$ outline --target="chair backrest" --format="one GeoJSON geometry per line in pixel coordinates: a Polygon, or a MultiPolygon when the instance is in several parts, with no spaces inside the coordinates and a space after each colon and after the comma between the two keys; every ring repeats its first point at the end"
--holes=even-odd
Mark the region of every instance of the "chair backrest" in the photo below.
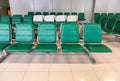
{"type": "Polygon", "coordinates": [[[50,14],[47,12],[43,12],[44,17],[45,16],[50,14]]]}
{"type": "Polygon", "coordinates": [[[84,12],[83,14],[82,12],[78,14],[78,20],[85,20],[85,17],[84,12]]]}
{"type": "Polygon", "coordinates": [[[10,24],[10,15],[5,14],[1,16],[1,23],[5,23],[10,24]]]}
{"type": "Polygon", "coordinates": [[[35,15],[41,15],[41,12],[36,12],[35,15]]]}
{"type": "Polygon", "coordinates": [[[43,22],[43,15],[34,15],[33,18],[33,22],[43,22]]]}
{"type": "Polygon", "coordinates": [[[116,25],[113,31],[114,31],[120,34],[120,20],[116,25]]]}
{"type": "Polygon", "coordinates": [[[100,17],[101,19],[100,13],[94,13],[94,19],[95,23],[99,23],[100,21],[100,17]]]}
{"type": "Polygon", "coordinates": [[[114,14],[115,13],[108,13],[108,17],[111,18],[115,17],[114,14]]]}
{"type": "Polygon", "coordinates": [[[50,15],[56,15],[56,12],[50,12],[50,15]]]}
{"type": "Polygon", "coordinates": [[[78,16],[76,15],[69,15],[67,18],[67,22],[77,22],[78,18],[78,16]]]}
{"type": "Polygon", "coordinates": [[[56,20],[55,18],[56,22],[65,22],[66,20],[66,16],[64,15],[60,15],[56,16],[56,20]]]}
{"type": "Polygon", "coordinates": [[[24,20],[23,18],[24,23],[27,23],[32,24],[33,20],[33,16],[31,15],[24,15],[24,20]]]}
{"type": "Polygon", "coordinates": [[[63,15],[63,13],[61,12],[57,12],[57,15],[63,15]]]}
{"type": "Polygon", "coordinates": [[[61,42],[64,43],[78,43],[79,41],[79,27],[77,23],[63,23],[61,26],[60,30],[61,42]]]}
{"type": "Polygon", "coordinates": [[[32,15],[33,17],[34,13],[35,12],[28,12],[28,15],[32,15]]]}
{"type": "Polygon", "coordinates": [[[77,12],[71,12],[71,15],[77,15],[77,12]]]}
{"type": "Polygon", "coordinates": [[[95,23],[90,23],[92,24],[85,24],[83,31],[84,33],[84,43],[101,43],[102,41],[102,30],[100,25],[95,23]]]}
{"type": "Polygon", "coordinates": [[[55,24],[45,23],[46,24],[42,24],[38,25],[38,42],[41,43],[55,43],[56,41],[56,25],[55,24]]]}
{"type": "Polygon", "coordinates": [[[109,18],[109,22],[108,20],[107,25],[106,27],[111,30],[113,30],[113,29],[115,26],[118,20],[119,19],[113,18],[109,18]]]}
{"type": "Polygon", "coordinates": [[[116,13],[115,17],[118,19],[120,19],[120,13],[116,13]]]}
{"type": "Polygon", "coordinates": [[[9,24],[0,23],[0,43],[6,42],[10,42],[11,40],[11,29],[9,24]]]}
{"type": "Polygon", "coordinates": [[[64,15],[68,16],[69,14],[70,16],[70,12],[64,12],[64,15]]]}
{"type": "Polygon", "coordinates": [[[13,15],[12,18],[12,23],[13,25],[17,24],[22,23],[22,15],[13,15]]]}
{"type": "Polygon", "coordinates": [[[103,17],[100,23],[102,27],[102,28],[106,26],[106,25],[109,20],[109,18],[107,17],[103,17]]]}
{"type": "Polygon", "coordinates": [[[23,24],[17,24],[16,27],[16,37],[15,35],[16,39],[16,42],[23,43],[32,43],[34,40],[34,34],[33,25],[31,24],[21,23],[23,24]]]}
{"type": "Polygon", "coordinates": [[[53,15],[47,15],[44,17],[44,21],[47,22],[54,22],[55,18],[55,16],[53,15]]]}

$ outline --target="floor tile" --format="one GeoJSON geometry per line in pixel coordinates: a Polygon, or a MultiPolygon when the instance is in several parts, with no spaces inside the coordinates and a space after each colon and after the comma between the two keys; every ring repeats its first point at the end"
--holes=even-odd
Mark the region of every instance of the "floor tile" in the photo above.
{"type": "Polygon", "coordinates": [[[26,71],[26,70],[28,66],[28,64],[22,63],[10,63],[9,65],[8,63],[7,69],[4,71],[26,71]]]}
{"type": "Polygon", "coordinates": [[[24,81],[48,81],[48,72],[26,72],[25,76],[23,80],[24,81]]]}
{"type": "Polygon", "coordinates": [[[81,72],[84,71],[93,71],[90,66],[90,64],[70,64],[71,66],[71,70],[74,71],[80,72],[79,71],[81,72]]]}
{"type": "Polygon", "coordinates": [[[49,75],[49,81],[74,81],[73,78],[72,73],[70,72],[50,72],[49,75]]]}
{"type": "Polygon", "coordinates": [[[35,63],[37,64],[31,63],[28,67],[27,71],[43,71],[41,72],[47,71],[45,72],[49,71],[49,64],[43,64],[35,63]]]}
{"type": "Polygon", "coordinates": [[[95,73],[93,72],[73,72],[74,80],[75,81],[99,81],[95,73]]]}
{"type": "Polygon", "coordinates": [[[24,74],[24,72],[0,72],[0,81],[22,81],[24,74]]]}
{"type": "Polygon", "coordinates": [[[118,73],[116,72],[106,72],[102,71],[104,72],[100,71],[102,72],[96,72],[96,74],[98,77],[99,81],[120,81],[120,77],[118,73]]]}
{"type": "Polygon", "coordinates": [[[71,71],[70,68],[70,64],[50,64],[50,71],[56,72],[60,72],[60,71],[64,72],[68,71],[67,72],[71,71]]]}

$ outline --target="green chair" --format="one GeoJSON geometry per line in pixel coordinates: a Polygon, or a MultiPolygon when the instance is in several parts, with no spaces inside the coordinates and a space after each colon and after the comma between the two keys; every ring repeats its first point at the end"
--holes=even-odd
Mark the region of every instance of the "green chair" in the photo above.
{"type": "Polygon", "coordinates": [[[71,15],[77,15],[77,12],[71,12],[71,15]]]}
{"type": "Polygon", "coordinates": [[[99,23],[100,19],[101,18],[100,13],[94,13],[94,21],[95,23],[99,23]]]}
{"type": "Polygon", "coordinates": [[[63,15],[63,13],[61,12],[57,12],[57,15],[63,15]]]}
{"type": "Polygon", "coordinates": [[[50,14],[47,12],[43,12],[44,17],[45,16],[50,14]]]}
{"type": "Polygon", "coordinates": [[[101,23],[102,18],[107,17],[108,17],[107,13],[101,13],[100,20],[99,18],[99,23],[101,23]]]}
{"type": "Polygon", "coordinates": [[[28,52],[29,53],[30,52],[33,45],[32,42],[33,44],[34,38],[34,33],[32,24],[29,24],[24,23],[20,24],[17,24],[16,27],[16,31],[15,35],[16,33],[15,37],[15,41],[16,43],[11,45],[6,51],[9,52],[28,52]]]}
{"type": "Polygon", "coordinates": [[[70,12],[64,12],[64,15],[68,16],[69,14],[70,16],[70,12]]]}
{"type": "Polygon", "coordinates": [[[118,19],[120,19],[120,13],[116,13],[115,17],[118,19]]]}
{"type": "Polygon", "coordinates": [[[50,15],[56,15],[56,12],[50,12],[50,15]]]}
{"type": "Polygon", "coordinates": [[[108,17],[111,18],[115,17],[114,13],[108,13],[108,17]]]}
{"type": "Polygon", "coordinates": [[[12,18],[12,25],[15,26],[16,26],[16,24],[22,23],[22,15],[13,15],[12,18]]]}
{"type": "Polygon", "coordinates": [[[0,24],[0,52],[2,52],[5,48],[9,46],[11,41],[11,29],[9,24],[1,23],[0,24]]]}
{"type": "Polygon", "coordinates": [[[85,18],[85,14],[81,12],[81,13],[78,14],[78,20],[87,20],[85,18]]]}
{"type": "Polygon", "coordinates": [[[106,27],[107,23],[109,20],[109,18],[107,17],[103,17],[100,23],[102,28],[106,27]]]}
{"type": "Polygon", "coordinates": [[[103,28],[103,31],[109,34],[112,34],[113,29],[118,21],[118,19],[114,18],[110,18],[108,22],[107,23],[106,27],[103,28]]]}
{"type": "Polygon", "coordinates": [[[41,12],[36,12],[35,15],[41,15],[41,12]]]}
{"type": "Polygon", "coordinates": [[[84,46],[90,51],[88,52],[96,52],[101,53],[112,52],[112,50],[103,44],[101,44],[102,40],[102,30],[100,25],[98,24],[93,23],[91,24],[86,24],[84,27],[84,44],[85,42],[84,46]]]}
{"type": "Polygon", "coordinates": [[[23,22],[24,23],[32,24],[33,22],[33,16],[31,15],[24,15],[23,22]]]}
{"type": "Polygon", "coordinates": [[[120,35],[120,21],[118,21],[118,22],[113,30],[113,34],[117,34],[120,35]]]}
{"type": "Polygon", "coordinates": [[[35,12],[28,12],[28,15],[32,15],[33,17],[34,13],[35,12]]]}
{"type": "Polygon", "coordinates": [[[60,36],[62,44],[61,43],[62,52],[85,52],[85,51],[81,45],[79,43],[79,28],[77,23],[63,23],[60,29],[60,36]]]}
{"type": "Polygon", "coordinates": [[[38,40],[39,44],[37,44],[36,49],[35,47],[34,52],[57,52],[57,45],[55,44],[56,42],[56,28],[55,24],[51,24],[47,23],[49,24],[46,23],[44,24],[40,24],[38,27],[38,40]]]}
{"type": "Polygon", "coordinates": [[[1,16],[1,22],[0,23],[3,23],[10,24],[10,15],[5,14],[1,16]]]}

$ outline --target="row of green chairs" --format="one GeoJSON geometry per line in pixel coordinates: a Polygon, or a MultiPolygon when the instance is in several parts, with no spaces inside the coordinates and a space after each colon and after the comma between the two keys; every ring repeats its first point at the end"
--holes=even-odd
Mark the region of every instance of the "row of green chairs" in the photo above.
{"type": "MultiPolygon", "coordinates": [[[[110,18],[110,19],[108,19],[108,20],[106,19],[106,20],[103,20],[104,23],[106,22],[106,24],[105,25],[101,25],[102,26],[102,29],[105,32],[109,34],[119,34],[120,35],[120,20],[116,18],[110,18]],[[106,20],[107,20],[107,21],[106,20]]],[[[102,21],[101,22],[102,22],[102,21]]]]}
{"type": "MultiPolygon", "coordinates": [[[[101,26],[99,24],[87,23],[85,24],[84,31],[84,46],[83,46],[78,42],[80,41],[79,37],[80,31],[79,33],[79,28],[78,24],[72,23],[65,23],[61,25],[60,34],[61,42],[61,46],[62,52],[85,52],[86,49],[90,51],[88,52],[103,52],[101,53],[108,52],[112,52],[111,49],[106,46],[102,44],[101,45],[102,39],[102,33],[101,26]]],[[[15,39],[15,43],[10,44],[11,40],[11,32],[10,25],[8,24],[0,24],[0,51],[6,50],[6,52],[27,52],[27,53],[31,52],[32,46],[33,48],[34,40],[34,32],[32,24],[25,24],[21,23],[23,24],[17,24],[16,26],[15,39]]],[[[38,27],[37,41],[38,43],[33,51],[36,52],[58,52],[56,41],[57,37],[56,27],[55,24],[40,24],[38,27]]]]}
{"type": "Polygon", "coordinates": [[[100,23],[102,19],[102,18],[106,17],[111,18],[116,17],[114,18],[120,19],[120,13],[115,13],[117,14],[111,13],[106,14],[108,13],[100,13],[102,14],[98,13],[94,13],[94,19],[95,23],[100,23]]]}

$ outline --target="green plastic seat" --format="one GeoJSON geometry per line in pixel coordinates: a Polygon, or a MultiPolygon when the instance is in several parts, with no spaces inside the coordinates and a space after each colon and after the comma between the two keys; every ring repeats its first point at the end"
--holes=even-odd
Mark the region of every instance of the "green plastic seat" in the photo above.
{"type": "Polygon", "coordinates": [[[56,28],[55,24],[50,23],[52,24],[48,23],[43,23],[45,24],[40,24],[38,27],[38,41],[39,43],[34,50],[36,52],[57,52],[57,45],[55,44],[56,42],[56,28]]]}
{"type": "Polygon", "coordinates": [[[94,13],[94,19],[95,23],[99,23],[100,21],[100,17],[101,19],[100,13],[94,13]]]}
{"type": "Polygon", "coordinates": [[[77,15],[77,12],[71,12],[71,15],[77,15]]]}
{"type": "Polygon", "coordinates": [[[41,15],[41,12],[36,12],[35,15],[41,15]]]}
{"type": "Polygon", "coordinates": [[[117,19],[120,19],[120,13],[116,13],[115,16],[117,19]]]}
{"type": "Polygon", "coordinates": [[[28,15],[32,15],[33,17],[34,13],[35,12],[28,12],[28,15]]]}
{"type": "Polygon", "coordinates": [[[57,12],[57,15],[63,15],[63,13],[61,12],[57,12]]]}
{"type": "Polygon", "coordinates": [[[119,34],[120,36],[120,21],[118,21],[118,22],[113,30],[112,34],[113,33],[114,34],[119,34]]]}
{"type": "Polygon", "coordinates": [[[47,12],[43,12],[44,17],[45,16],[50,14],[47,12]]]}
{"type": "Polygon", "coordinates": [[[103,17],[100,23],[102,28],[104,28],[107,24],[107,23],[109,20],[109,18],[107,17],[103,17]]]}
{"type": "Polygon", "coordinates": [[[78,20],[87,20],[85,18],[85,14],[81,12],[81,13],[78,14],[78,20]]]}
{"type": "Polygon", "coordinates": [[[56,12],[50,12],[50,15],[56,15],[56,12]]]}
{"type": "Polygon", "coordinates": [[[103,28],[103,31],[109,34],[113,34],[113,29],[118,21],[118,19],[114,18],[110,18],[108,22],[107,23],[106,27],[103,28]]]}
{"type": "Polygon", "coordinates": [[[3,23],[10,24],[10,15],[5,14],[1,16],[1,22],[0,23],[3,23]]]}
{"type": "Polygon", "coordinates": [[[10,26],[9,24],[0,23],[0,52],[2,52],[5,48],[9,46],[11,41],[11,32],[10,29],[11,31],[10,26]]]}
{"type": "Polygon", "coordinates": [[[107,13],[101,13],[100,20],[99,18],[99,23],[101,23],[102,18],[107,17],[108,17],[107,13]]]}
{"type": "Polygon", "coordinates": [[[102,40],[102,30],[100,25],[99,24],[95,24],[94,23],[90,24],[85,24],[84,29],[84,44],[85,42],[84,46],[90,51],[88,52],[96,52],[101,53],[102,52],[103,53],[108,52],[112,52],[111,49],[103,44],[101,44],[102,40]]]}
{"type": "Polygon", "coordinates": [[[64,15],[68,16],[69,14],[70,16],[70,12],[64,12],[64,15]]]}
{"type": "Polygon", "coordinates": [[[111,18],[115,17],[114,13],[108,13],[108,17],[111,18]]]}
{"type": "Polygon", "coordinates": [[[85,52],[85,51],[81,45],[79,43],[79,28],[77,23],[66,23],[62,24],[62,26],[60,32],[60,36],[62,44],[61,43],[62,52],[85,52]]]}
{"type": "Polygon", "coordinates": [[[33,16],[31,15],[24,15],[23,22],[23,23],[32,24],[33,22],[33,16]]]}
{"type": "Polygon", "coordinates": [[[34,33],[32,24],[29,24],[24,23],[20,24],[17,24],[16,27],[16,33],[15,37],[16,35],[15,40],[16,43],[11,45],[7,50],[7,52],[30,52],[33,45],[32,42],[33,44],[34,38],[34,33]]]}
{"type": "Polygon", "coordinates": [[[22,23],[22,15],[13,15],[12,18],[12,25],[15,26],[17,24],[22,23]]]}

